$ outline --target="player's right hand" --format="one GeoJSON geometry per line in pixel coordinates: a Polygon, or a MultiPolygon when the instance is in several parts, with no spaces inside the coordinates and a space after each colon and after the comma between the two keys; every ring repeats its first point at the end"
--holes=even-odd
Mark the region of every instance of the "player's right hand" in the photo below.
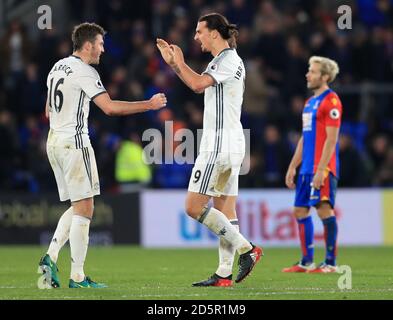
{"type": "Polygon", "coordinates": [[[151,110],[157,110],[162,108],[166,106],[167,102],[167,99],[164,93],[159,93],[152,96],[149,101],[151,106],[151,110]]]}
{"type": "Polygon", "coordinates": [[[295,182],[294,184],[294,179],[296,175],[296,169],[292,168],[288,168],[286,175],[285,181],[286,185],[289,189],[294,189],[296,186],[295,182]]]}

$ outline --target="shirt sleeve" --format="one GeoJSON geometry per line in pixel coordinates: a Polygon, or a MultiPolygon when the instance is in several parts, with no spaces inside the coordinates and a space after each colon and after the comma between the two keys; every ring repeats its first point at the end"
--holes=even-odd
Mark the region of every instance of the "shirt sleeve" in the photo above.
{"type": "Polygon", "coordinates": [[[235,72],[233,64],[231,64],[227,56],[226,58],[220,59],[213,59],[206,69],[203,73],[203,74],[207,74],[211,76],[215,81],[218,84],[222,83],[231,78],[234,76],[235,72]]]}
{"type": "Polygon", "coordinates": [[[78,82],[83,91],[84,91],[89,98],[91,100],[92,100],[99,95],[106,92],[106,90],[103,85],[99,76],[98,73],[92,73],[94,72],[90,73],[81,75],[83,76],[78,77],[78,82]]]}
{"type": "Polygon", "coordinates": [[[342,115],[342,105],[340,100],[337,95],[329,95],[325,100],[323,104],[323,112],[326,126],[339,127],[340,127],[341,123],[342,115]]]}

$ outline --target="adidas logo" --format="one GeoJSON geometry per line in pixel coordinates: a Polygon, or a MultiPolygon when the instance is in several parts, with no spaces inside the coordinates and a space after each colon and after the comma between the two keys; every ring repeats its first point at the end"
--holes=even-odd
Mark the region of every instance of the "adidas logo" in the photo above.
{"type": "Polygon", "coordinates": [[[220,235],[224,236],[227,231],[226,231],[225,227],[223,228],[219,231],[219,235],[220,235]]]}

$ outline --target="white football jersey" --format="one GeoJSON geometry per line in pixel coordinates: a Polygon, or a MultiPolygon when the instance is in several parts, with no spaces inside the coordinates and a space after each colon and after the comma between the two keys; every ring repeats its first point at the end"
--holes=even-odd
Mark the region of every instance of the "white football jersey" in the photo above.
{"type": "Polygon", "coordinates": [[[90,101],[99,95],[106,92],[98,73],[93,67],[85,63],[77,56],[72,55],[60,60],[54,65],[47,78],[49,113],[50,130],[47,143],[48,145],[61,146],[79,149],[90,146],[90,142],[88,134],[88,120],[90,105],[90,101]]]}
{"type": "Polygon", "coordinates": [[[229,48],[219,53],[208,65],[206,69],[203,73],[210,75],[215,81],[215,85],[206,88],[204,94],[204,108],[203,131],[200,147],[200,152],[213,152],[218,153],[222,152],[239,153],[245,153],[245,139],[242,125],[240,120],[244,89],[245,77],[245,68],[242,60],[238,55],[235,49],[229,48]]]}

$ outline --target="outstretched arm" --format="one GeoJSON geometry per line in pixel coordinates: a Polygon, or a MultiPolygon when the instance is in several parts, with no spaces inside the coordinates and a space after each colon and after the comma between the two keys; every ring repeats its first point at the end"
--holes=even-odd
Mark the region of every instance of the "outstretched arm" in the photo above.
{"type": "Polygon", "coordinates": [[[103,93],[95,98],[93,101],[98,107],[104,111],[104,113],[110,116],[123,116],[143,112],[150,110],[157,110],[162,108],[166,106],[167,100],[164,94],[160,93],[154,95],[151,99],[143,101],[128,102],[126,101],[113,101],[107,93],[103,93]]]}
{"type": "Polygon", "coordinates": [[[160,51],[162,56],[165,61],[176,73],[181,80],[192,90],[197,93],[201,93],[207,88],[211,86],[215,83],[214,79],[210,76],[205,74],[200,75],[194,71],[185,63],[184,58],[182,51],[178,46],[174,45],[169,45],[165,40],[157,38],[157,47],[160,51]]]}

